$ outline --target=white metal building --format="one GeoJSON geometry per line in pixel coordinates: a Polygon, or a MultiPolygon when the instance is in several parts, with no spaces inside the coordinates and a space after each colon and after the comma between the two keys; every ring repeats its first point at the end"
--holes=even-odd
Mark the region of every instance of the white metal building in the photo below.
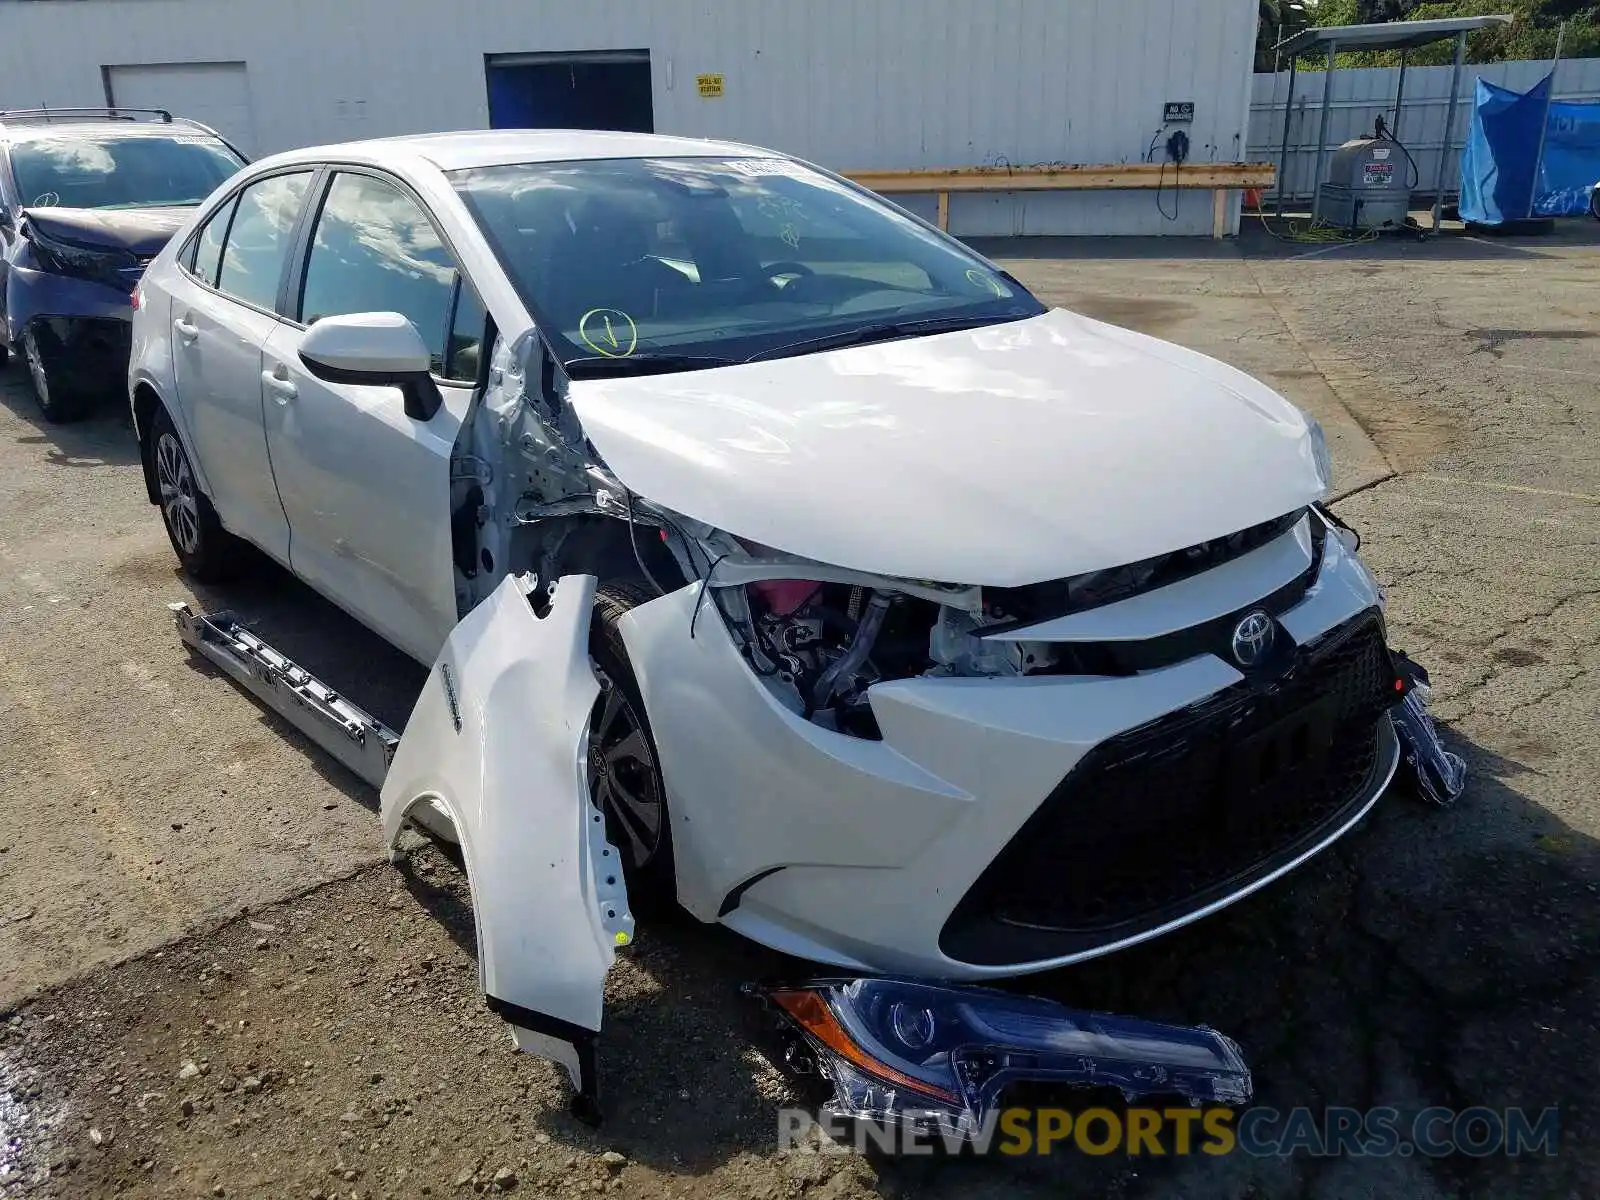
{"type": "MultiPolygon", "coordinates": [[[[1049,163],[1111,164],[1141,161],[1177,127],[1189,134],[1192,164],[1245,158],[1257,0],[614,0],[599,5],[559,0],[0,0],[0,108],[97,104],[162,107],[213,124],[249,153],[390,134],[495,125],[604,126],[730,138],[767,145],[843,170],[1049,163]],[[1192,120],[1166,124],[1167,103],[1193,104],[1192,120]]],[[[949,226],[957,235],[1210,233],[1211,194],[1168,190],[1160,204],[1152,191],[953,195],[949,226]]],[[[933,199],[907,196],[908,206],[931,213],[933,199]]],[[[1227,227],[1237,229],[1237,198],[1227,227]]]]}

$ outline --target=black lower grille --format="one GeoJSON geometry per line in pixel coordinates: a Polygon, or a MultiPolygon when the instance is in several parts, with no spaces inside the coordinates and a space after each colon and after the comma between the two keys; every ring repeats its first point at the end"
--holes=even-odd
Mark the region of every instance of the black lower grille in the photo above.
{"type": "Polygon", "coordinates": [[[1138,934],[1221,897],[1301,853],[1369,796],[1379,767],[1379,719],[1399,697],[1380,616],[1372,610],[1301,650],[1286,671],[1274,680],[1242,682],[1199,706],[1175,713],[1098,745],[1057,787],[963,898],[943,930],[940,948],[960,962],[995,963],[1061,956],[1138,934]]]}
{"type": "Polygon", "coordinates": [[[131,345],[131,324],[128,320],[108,318],[53,317],[45,319],[48,330],[59,350],[61,371],[73,383],[84,388],[103,388],[122,382],[127,374],[131,345]]]}

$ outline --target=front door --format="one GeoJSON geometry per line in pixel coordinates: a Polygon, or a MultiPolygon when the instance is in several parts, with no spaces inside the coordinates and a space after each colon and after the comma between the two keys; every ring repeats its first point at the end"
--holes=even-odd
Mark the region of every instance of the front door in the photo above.
{"type": "Polygon", "coordinates": [[[457,619],[450,516],[450,464],[452,451],[470,400],[485,313],[426,213],[412,196],[387,177],[343,170],[333,175],[312,236],[300,296],[267,341],[261,365],[267,438],[279,496],[290,527],[290,561],[294,572],[419,661],[431,662],[457,619]],[[399,388],[324,382],[310,373],[298,356],[305,329],[323,316],[396,311],[410,320],[433,352],[434,372],[444,403],[428,421],[407,416],[399,388]]]}

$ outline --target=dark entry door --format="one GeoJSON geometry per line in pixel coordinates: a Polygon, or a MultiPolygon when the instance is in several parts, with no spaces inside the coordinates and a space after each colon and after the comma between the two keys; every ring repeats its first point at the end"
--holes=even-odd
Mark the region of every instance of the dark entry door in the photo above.
{"type": "Polygon", "coordinates": [[[586,52],[489,55],[486,61],[490,124],[494,128],[569,128],[654,132],[651,72],[648,50],[590,51],[586,52]]]}

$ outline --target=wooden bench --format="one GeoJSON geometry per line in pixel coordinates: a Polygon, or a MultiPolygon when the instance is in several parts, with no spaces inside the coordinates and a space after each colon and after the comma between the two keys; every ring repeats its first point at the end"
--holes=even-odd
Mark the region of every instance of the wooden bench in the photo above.
{"type": "Polygon", "coordinates": [[[949,197],[952,192],[1012,192],[1021,191],[1198,189],[1213,191],[1213,237],[1225,237],[1230,193],[1245,189],[1271,189],[1277,172],[1272,163],[1187,163],[1175,170],[1173,164],[1142,163],[1035,167],[982,166],[939,170],[905,170],[844,172],[853,181],[880,194],[937,194],[939,229],[948,230],[949,197]]]}

